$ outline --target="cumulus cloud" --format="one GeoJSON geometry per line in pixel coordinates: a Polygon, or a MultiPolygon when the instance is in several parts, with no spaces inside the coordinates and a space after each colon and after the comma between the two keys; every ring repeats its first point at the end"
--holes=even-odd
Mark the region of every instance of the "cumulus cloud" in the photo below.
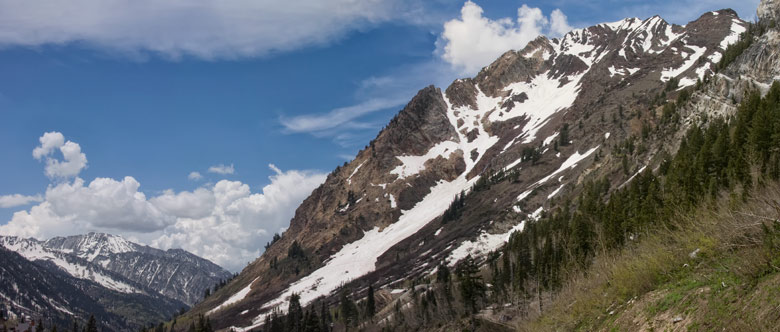
{"type": "Polygon", "coordinates": [[[170,0],[163,1],[151,0],[124,1],[120,0],[75,0],[64,2],[51,2],[0,0],[0,45],[36,46],[77,42],[117,52],[133,54],[149,52],[175,58],[186,55],[209,59],[262,56],[271,52],[293,50],[305,46],[326,44],[353,30],[378,24],[392,19],[403,18],[411,5],[401,0],[333,0],[329,1],[309,0],[297,0],[294,4],[270,0],[204,1],[170,0]]]}
{"type": "Polygon", "coordinates": [[[225,175],[234,174],[235,172],[234,166],[233,164],[227,165],[226,165],[221,164],[209,167],[208,172],[213,173],[225,175]]]}
{"type": "Polygon", "coordinates": [[[188,179],[195,181],[202,179],[202,177],[201,173],[197,172],[198,171],[194,171],[190,173],[189,172],[188,179]]]}
{"type": "Polygon", "coordinates": [[[11,194],[9,195],[4,195],[0,196],[0,208],[8,208],[20,206],[27,205],[34,202],[41,202],[43,199],[41,195],[29,196],[18,194],[11,194]]]}
{"type": "MultiPolygon", "coordinates": [[[[270,240],[272,234],[281,230],[288,225],[297,207],[311,192],[325,180],[326,174],[316,172],[291,170],[283,171],[277,169],[275,174],[269,177],[270,183],[264,187],[260,193],[252,193],[248,185],[237,181],[221,180],[208,190],[215,203],[209,213],[194,218],[179,217],[174,225],[165,229],[160,236],[150,241],[153,246],[164,248],[180,247],[207,258],[232,270],[236,271],[260,255],[261,246],[270,240]]],[[[197,202],[198,198],[189,198],[197,202]]]]}
{"type": "Polygon", "coordinates": [[[208,216],[215,207],[216,201],[212,191],[204,188],[199,188],[191,192],[185,191],[176,193],[172,190],[167,190],[161,195],[150,199],[151,203],[165,213],[172,216],[183,218],[189,218],[196,219],[208,216]]]}
{"type": "Polygon", "coordinates": [[[568,23],[568,18],[560,9],[556,9],[551,12],[550,17],[550,28],[549,26],[550,35],[555,36],[562,36],[574,29],[568,23]]]}
{"type": "MultiPolygon", "coordinates": [[[[88,183],[80,178],[52,183],[43,196],[0,195],[0,207],[10,207],[39,202],[27,210],[17,211],[6,225],[0,225],[0,234],[44,239],[54,236],[72,235],[95,231],[117,234],[163,249],[183,248],[236,272],[259,255],[263,244],[269,241],[272,234],[286,228],[298,205],[318,186],[325,181],[326,174],[313,171],[283,170],[270,163],[269,168],[273,171],[268,184],[259,192],[252,192],[249,185],[238,181],[225,180],[190,191],[167,190],[148,199],[136,178],[128,176],[120,180],[108,178],[97,178],[88,183]]],[[[46,157],[67,143],[61,134],[51,133],[42,138],[39,146],[33,156],[38,159],[46,157]]]]}
{"type": "Polygon", "coordinates": [[[34,149],[32,154],[35,159],[45,161],[45,174],[50,178],[66,178],[73,177],[79,174],[81,170],[87,167],[87,159],[85,154],[81,152],[80,145],[71,141],[65,141],[64,136],[58,132],[47,132],[39,138],[40,145],[34,149]],[[62,156],[62,160],[52,156],[58,150],[62,156]]]}
{"type": "Polygon", "coordinates": [[[517,19],[503,18],[495,20],[484,17],[482,8],[469,0],[461,9],[461,17],[446,22],[439,42],[439,51],[443,59],[466,74],[473,74],[493,61],[504,52],[514,49],[521,49],[530,41],[541,35],[546,33],[552,36],[558,36],[570,30],[566,17],[558,8],[552,12],[549,18],[545,17],[541,10],[524,5],[517,9],[517,19]]]}

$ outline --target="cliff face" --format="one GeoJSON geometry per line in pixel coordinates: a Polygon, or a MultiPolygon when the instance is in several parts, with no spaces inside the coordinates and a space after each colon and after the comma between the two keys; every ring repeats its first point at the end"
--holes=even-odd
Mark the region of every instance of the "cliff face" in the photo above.
{"type": "MultiPolygon", "coordinates": [[[[712,75],[727,46],[736,42],[747,25],[729,9],[705,14],[685,26],[670,25],[658,16],[643,20],[634,18],[572,31],[559,39],[540,37],[521,50],[508,51],[474,77],[454,81],[444,92],[432,86],[422,89],[354,160],[335,170],[297,210],[286,233],[226,287],[196,307],[192,313],[207,313],[218,327],[248,328],[262,323],[266,313],[276,307],[284,311],[289,294],[299,294],[304,305],[320,297],[327,297],[342,284],[389,286],[408,277],[432,272],[441,261],[451,264],[468,254],[481,256],[503,244],[510,231],[522,229],[524,222],[536,218],[546,209],[564,204],[558,200],[579,190],[578,184],[593,175],[609,178],[616,188],[645,167],[655,167],[659,161],[658,152],[673,145],[663,137],[647,138],[643,151],[622,162],[612,152],[631,139],[642,136],[660,121],[659,99],[675,98],[679,92],[712,75]],[[462,211],[445,221],[441,216],[462,192],[473,190],[462,211]],[[512,180],[491,185],[491,178],[512,176],[512,180]]],[[[755,59],[738,63],[772,66],[775,55],[753,49],[755,59]]]]}

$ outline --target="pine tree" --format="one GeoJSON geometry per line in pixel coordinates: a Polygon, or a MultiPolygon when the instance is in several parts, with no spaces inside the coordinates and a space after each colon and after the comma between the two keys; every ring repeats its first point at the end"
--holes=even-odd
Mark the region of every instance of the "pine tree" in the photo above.
{"type": "Polygon", "coordinates": [[[357,321],[357,310],[355,304],[349,296],[346,289],[342,289],[341,293],[340,302],[340,317],[342,321],[345,325],[349,326],[353,324],[357,321]]]}
{"type": "Polygon", "coordinates": [[[321,323],[321,331],[326,332],[330,331],[330,325],[332,321],[332,318],[329,310],[327,305],[324,300],[321,303],[320,319],[321,323]]]}
{"type": "Polygon", "coordinates": [[[569,134],[569,127],[568,123],[564,123],[561,128],[559,134],[559,146],[565,146],[569,145],[570,141],[569,134]]]}
{"type": "Polygon", "coordinates": [[[370,318],[374,316],[375,312],[375,302],[373,285],[369,285],[367,293],[366,310],[367,316],[370,318]]]}
{"type": "Polygon", "coordinates": [[[303,310],[300,303],[300,296],[294,292],[290,297],[289,302],[287,316],[287,321],[286,325],[287,331],[296,332],[302,331],[303,319],[303,310]]]}
{"type": "Polygon", "coordinates": [[[303,326],[303,331],[310,332],[322,332],[320,321],[320,319],[314,309],[310,309],[305,316],[305,322],[303,326]]]}
{"type": "Polygon", "coordinates": [[[98,330],[96,321],[94,315],[91,315],[86,326],[86,332],[97,332],[98,330]]]}
{"type": "Polygon", "coordinates": [[[470,308],[472,313],[476,313],[478,308],[477,304],[480,298],[484,297],[484,293],[486,288],[481,278],[478,274],[479,270],[478,266],[472,257],[469,255],[457,264],[456,273],[460,283],[461,296],[463,297],[463,302],[470,308]]]}

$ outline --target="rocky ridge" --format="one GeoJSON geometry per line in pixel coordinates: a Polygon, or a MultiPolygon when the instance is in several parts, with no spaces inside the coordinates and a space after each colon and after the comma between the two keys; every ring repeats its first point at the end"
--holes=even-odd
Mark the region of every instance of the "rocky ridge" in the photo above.
{"type": "Polygon", "coordinates": [[[180,249],[173,249],[165,251],[133,243],[119,236],[99,233],[90,233],[84,235],[57,237],[44,241],[14,237],[0,237],[0,246],[17,252],[29,260],[49,262],[73,277],[93,281],[111,290],[128,294],[158,294],[170,299],[192,305],[201,300],[206,289],[212,287],[219,282],[231,278],[231,273],[211,262],[180,249]]]}
{"type": "Polygon", "coordinates": [[[674,145],[660,139],[650,142],[645,151],[624,162],[613,157],[611,151],[658,122],[655,105],[711,77],[727,46],[738,41],[747,26],[732,10],[707,13],[685,26],[672,25],[657,16],[643,20],[633,18],[572,31],[559,39],[537,38],[522,50],[509,51],[473,78],[456,80],[444,92],[432,86],[422,90],[354,160],[337,169],[300,205],[286,233],[232,282],[191,312],[208,314],[218,327],[244,329],[262,324],[265,314],[275,308],[284,310],[288,295],[298,293],[304,305],[329,294],[344,284],[366,285],[366,281],[388,289],[404,278],[432,272],[440,261],[452,264],[467,254],[482,256],[502,245],[510,231],[521,230],[524,222],[538,217],[544,210],[561,203],[558,199],[574,193],[588,176],[608,177],[616,188],[643,169],[659,164],[658,153],[674,145]],[[467,208],[455,221],[445,222],[440,217],[459,194],[470,191],[467,208]],[[513,181],[490,186],[484,184],[496,176],[513,176],[513,181]],[[630,171],[618,171],[622,164],[630,163],[630,171]]]}

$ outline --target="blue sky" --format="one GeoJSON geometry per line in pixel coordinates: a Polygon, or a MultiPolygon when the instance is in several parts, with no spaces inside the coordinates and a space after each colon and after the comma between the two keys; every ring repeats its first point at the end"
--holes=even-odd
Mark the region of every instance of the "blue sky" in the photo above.
{"type": "MultiPolygon", "coordinates": [[[[0,199],[0,226],[2,233],[45,238],[93,230],[117,233],[160,247],[183,247],[235,270],[256,255],[269,236],[284,227],[298,202],[333,169],[361,149],[417,90],[431,83],[444,88],[454,78],[471,75],[493,57],[493,53],[448,53],[446,46],[468,37],[445,31],[445,22],[461,19],[464,1],[437,0],[421,4],[404,1],[323,2],[304,1],[294,8],[268,1],[226,3],[203,1],[189,9],[193,2],[138,0],[139,5],[122,8],[123,2],[82,0],[51,6],[0,0],[0,41],[0,181],[0,197],[7,196],[5,206],[0,199]],[[87,164],[63,176],[45,174],[47,160],[66,162],[59,149],[67,140],[77,144],[87,164]],[[37,159],[31,155],[45,132],[61,132],[62,142],[37,159]],[[250,207],[242,211],[238,203],[220,208],[219,188],[234,188],[250,207]],[[80,209],[54,199],[67,197],[96,201],[80,209]],[[202,204],[200,197],[216,210],[190,215],[183,210],[202,204]],[[233,174],[209,173],[210,166],[233,166],[233,174]],[[88,189],[95,178],[112,179],[102,184],[106,190],[88,189]],[[221,240],[206,239],[207,229],[217,229],[221,240]],[[227,235],[245,227],[250,235],[234,238],[227,235]],[[118,199],[115,188],[122,188],[130,201],[118,199]],[[201,234],[184,231],[208,223],[201,234]],[[28,197],[26,204],[11,197],[28,197]],[[149,227],[135,227],[149,219],[149,227]],[[187,177],[197,171],[201,179],[187,177]]],[[[744,18],[752,19],[758,1],[558,1],[477,1],[470,9],[482,8],[481,18],[490,24],[507,17],[515,38],[531,38],[534,32],[517,27],[518,8],[539,9],[543,20],[533,21],[539,33],[553,36],[562,33],[554,27],[581,27],[632,16],[645,18],[656,14],[681,25],[707,11],[732,7],[744,18]],[[551,14],[558,9],[566,18],[551,14]]],[[[520,41],[498,38],[495,47],[521,47],[520,41]]]]}

